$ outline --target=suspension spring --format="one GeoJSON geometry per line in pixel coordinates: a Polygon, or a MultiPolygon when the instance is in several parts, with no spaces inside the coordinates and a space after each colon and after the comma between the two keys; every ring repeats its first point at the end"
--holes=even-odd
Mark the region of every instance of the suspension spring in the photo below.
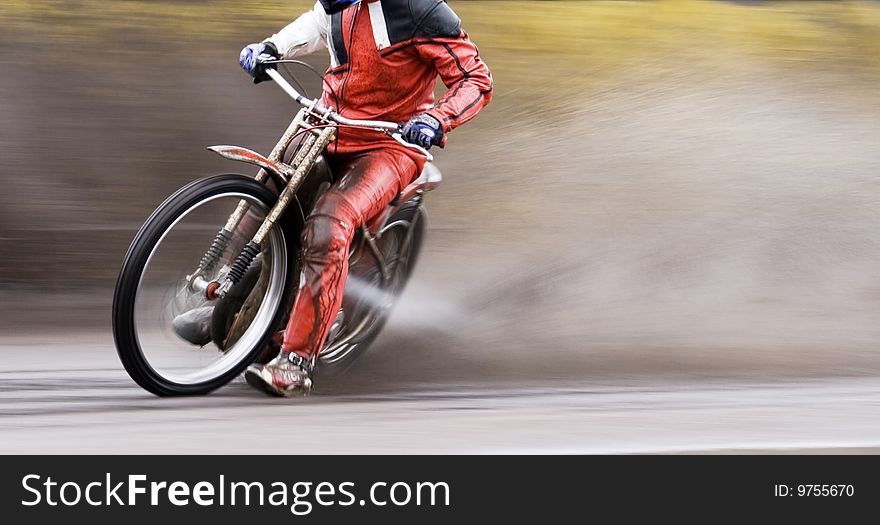
{"type": "Polygon", "coordinates": [[[233,285],[238,283],[242,278],[254,260],[261,250],[260,246],[252,241],[250,241],[243,249],[230,270],[227,276],[227,280],[231,281],[233,285]]]}
{"type": "Polygon", "coordinates": [[[201,260],[198,273],[210,273],[219,261],[225,249],[232,237],[232,233],[224,228],[219,231],[211,245],[201,260]]]}

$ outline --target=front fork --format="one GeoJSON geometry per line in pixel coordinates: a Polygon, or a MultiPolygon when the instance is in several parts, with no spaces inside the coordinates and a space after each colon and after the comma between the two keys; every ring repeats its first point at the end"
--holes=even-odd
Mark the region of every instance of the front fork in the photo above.
{"type": "MultiPolygon", "coordinates": [[[[202,258],[197,269],[187,277],[188,286],[191,291],[204,294],[209,301],[224,297],[233,286],[239,282],[255,258],[260,252],[263,241],[284,212],[308,173],[312,170],[318,158],[327,146],[335,137],[335,128],[331,126],[322,128],[312,127],[304,122],[309,110],[303,109],[296,116],[267,159],[290,175],[275,204],[253,237],[244,247],[229,270],[222,282],[209,280],[222,255],[232,238],[235,231],[251,206],[245,199],[241,200],[202,258]],[[290,165],[283,163],[282,157],[292,141],[302,130],[307,130],[308,135],[298,150],[290,165]]],[[[271,175],[267,168],[261,168],[254,179],[261,183],[266,183],[271,175]]],[[[278,173],[279,177],[283,180],[284,173],[278,173]]]]}

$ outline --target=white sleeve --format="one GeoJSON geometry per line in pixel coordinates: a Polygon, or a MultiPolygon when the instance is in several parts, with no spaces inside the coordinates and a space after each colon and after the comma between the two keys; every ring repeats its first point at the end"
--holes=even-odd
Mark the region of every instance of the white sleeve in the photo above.
{"type": "Polygon", "coordinates": [[[290,24],[277,33],[268,38],[263,42],[270,42],[275,46],[282,58],[293,58],[312,53],[327,46],[327,37],[330,26],[330,17],[317,1],[313,9],[303,14],[290,24]]]}

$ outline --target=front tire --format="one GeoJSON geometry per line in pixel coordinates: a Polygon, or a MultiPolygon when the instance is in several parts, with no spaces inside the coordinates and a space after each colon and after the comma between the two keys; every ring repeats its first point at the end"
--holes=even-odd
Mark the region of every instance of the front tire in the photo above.
{"type": "MultiPolygon", "coordinates": [[[[224,213],[226,201],[234,203],[242,198],[264,214],[275,204],[276,195],[264,185],[242,175],[219,175],[196,181],[180,189],[159,206],[136,235],[125,257],[116,286],[112,309],[114,338],[119,356],[127,372],[138,385],[158,396],[203,395],[221,387],[240,374],[269,342],[285,315],[285,299],[292,293],[298,269],[296,264],[301,223],[290,213],[285,214],[268,235],[263,247],[263,257],[270,257],[273,270],[270,283],[260,303],[259,312],[244,334],[235,344],[221,352],[212,345],[199,349],[184,346],[177,352],[178,341],[167,335],[167,313],[152,314],[152,310],[169,310],[169,296],[179,297],[182,292],[191,293],[181,285],[187,273],[195,270],[202,250],[206,249],[223,222],[204,221],[208,236],[193,234],[203,225],[194,219],[192,225],[186,222],[187,217],[199,217],[199,211],[214,206],[224,213]],[[195,360],[196,365],[185,368],[177,362],[184,358],[195,360]],[[148,286],[154,281],[168,289],[156,291],[148,286]],[[167,255],[174,264],[164,264],[160,255],[167,255]],[[181,240],[175,245],[173,233],[180,231],[181,240]],[[177,255],[183,251],[196,259],[177,255]],[[154,354],[172,364],[167,365],[154,354]]],[[[237,250],[227,250],[236,252],[224,256],[231,261],[238,255],[237,250]]]]}

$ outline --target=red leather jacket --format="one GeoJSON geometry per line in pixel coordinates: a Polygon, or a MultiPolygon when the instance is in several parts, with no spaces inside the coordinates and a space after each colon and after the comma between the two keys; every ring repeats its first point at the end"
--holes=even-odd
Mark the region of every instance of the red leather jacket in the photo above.
{"type": "MultiPolygon", "coordinates": [[[[444,0],[363,0],[333,15],[327,15],[319,4],[270,39],[284,58],[302,55],[328,46],[331,56],[331,65],[327,72],[322,100],[325,105],[335,108],[348,118],[385,120],[403,123],[415,115],[427,112],[439,120],[446,133],[471,119],[491,100],[493,83],[490,71],[479,55],[477,48],[461,28],[460,20],[444,0]],[[438,75],[449,90],[435,102],[434,89],[438,75]]],[[[341,128],[336,151],[344,153],[397,144],[386,137],[368,130],[341,128]]],[[[407,149],[408,155],[419,155],[407,149]]]]}

